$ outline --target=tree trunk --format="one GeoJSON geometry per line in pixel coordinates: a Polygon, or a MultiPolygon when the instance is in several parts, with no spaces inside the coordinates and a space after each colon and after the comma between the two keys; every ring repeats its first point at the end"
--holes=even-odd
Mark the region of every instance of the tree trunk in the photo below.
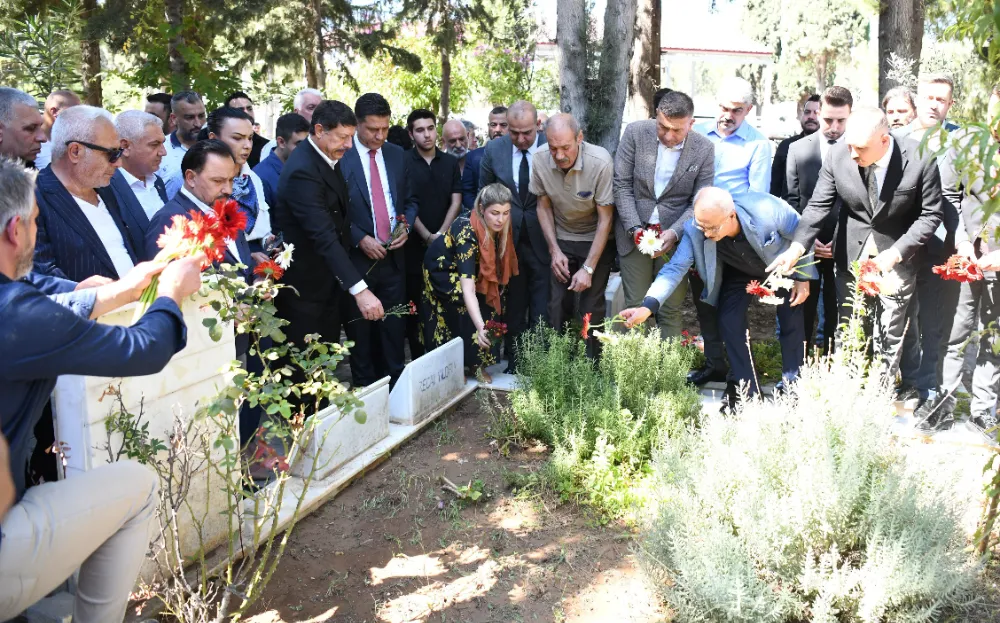
{"type": "Polygon", "coordinates": [[[634,119],[644,119],[653,117],[656,113],[653,109],[653,97],[660,84],[660,66],[661,54],[660,31],[661,12],[660,8],[661,0],[639,0],[635,26],[635,45],[629,73],[630,112],[634,119]]]}
{"type": "Polygon", "coordinates": [[[310,88],[317,88],[318,78],[317,73],[317,69],[315,65],[315,60],[311,52],[305,57],[305,68],[307,87],[310,88]]]}
{"type": "Polygon", "coordinates": [[[97,9],[97,0],[82,0],[80,18],[83,25],[84,36],[81,41],[81,75],[84,94],[84,102],[89,105],[102,107],[102,95],[101,64],[99,40],[90,33],[89,22],[93,14],[97,9]]]}
{"type": "Polygon", "coordinates": [[[181,49],[185,44],[183,29],[184,7],[184,0],[164,0],[165,17],[171,33],[167,43],[169,64],[171,75],[171,88],[176,92],[190,87],[190,78],[187,61],[183,56],[181,49]]]}
{"type": "Polygon", "coordinates": [[[632,58],[637,5],[636,0],[608,0],[604,18],[604,34],[596,88],[592,90],[591,104],[587,120],[589,141],[600,145],[614,155],[619,142],[624,109],[628,93],[629,69],[632,58]]]}
{"type": "Polygon", "coordinates": [[[879,17],[878,35],[880,64],[879,69],[879,102],[888,91],[899,83],[888,79],[890,53],[894,53],[898,56],[916,61],[913,72],[918,73],[921,52],[925,10],[924,0],[891,0],[882,2],[879,17]]]}
{"type": "Polygon", "coordinates": [[[320,0],[311,0],[309,4],[312,24],[312,35],[313,43],[310,55],[312,78],[313,84],[309,84],[310,88],[315,88],[325,93],[326,78],[325,57],[325,44],[322,27],[322,13],[320,0]]]}
{"type": "Polygon", "coordinates": [[[560,109],[575,116],[582,124],[586,122],[587,104],[586,73],[586,61],[587,21],[586,0],[557,0],[557,28],[556,32],[557,44],[556,56],[560,79],[560,109]]]}
{"type": "Polygon", "coordinates": [[[451,63],[449,51],[446,47],[442,47],[441,52],[441,76],[440,99],[439,105],[440,109],[439,119],[442,123],[447,120],[450,113],[451,68],[451,63]]]}
{"type": "Polygon", "coordinates": [[[823,53],[818,56],[814,64],[814,68],[816,84],[816,93],[823,93],[827,86],[829,67],[829,53],[823,53]]]}

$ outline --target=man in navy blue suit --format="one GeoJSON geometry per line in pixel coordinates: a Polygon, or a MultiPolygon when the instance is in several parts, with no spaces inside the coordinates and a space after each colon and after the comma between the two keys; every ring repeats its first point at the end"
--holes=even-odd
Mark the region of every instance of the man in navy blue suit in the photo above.
{"type": "MultiPolygon", "coordinates": [[[[462,180],[463,196],[462,203],[463,213],[471,212],[480,187],[479,179],[482,159],[486,149],[486,145],[482,146],[469,152],[466,156],[465,167],[462,174],[462,180]]],[[[491,110],[488,120],[488,137],[490,141],[508,135],[507,107],[497,106],[491,110]]]]}
{"type": "Polygon", "coordinates": [[[35,271],[80,282],[95,274],[117,280],[146,258],[143,251],[146,217],[142,211],[120,203],[108,185],[120,165],[123,147],[107,110],[89,106],[75,106],[61,113],[52,127],[52,164],[39,174],[36,191],[39,210],[37,243],[35,249],[35,271]]]}
{"type": "MultiPolygon", "coordinates": [[[[348,252],[352,262],[386,311],[406,301],[406,290],[403,246],[407,240],[409,228],[416,221],[418,205],[409,180],[407,161],[401,148],[386,142],[391,114],[389,103],[379,93],[366,93],[357,100],[355,110],[357,129],[356,140],[339,164],[348,186],[352,246],[348,252]]],[[[406,319],[397,315],[374,322],[365,320],[356,306],[349,305],[348,337],[356,344],[351,350],[351,367],[354,386],[366,386],[388,375],[393,385],[404,368],[404,343],[406,319]]]]}
{"type": "Polygon", "coordinates": [[[114,123],[124,150],[121,159],[122,166],[112,177],[110,186],[120,206],[124,206],[139,218],[145,217],[145,228],[149,221],[168,200],[164,182],[156,173],[166,152],[165,143],[166,138],[159,118],[152,114],[136,110],[129,110],[119,114],[114,123]]]}
{"type": "Polygon", "coordinates": [[[16,161],[0,160],[0,313],[4,320],[0,335],[4,355],[0,367],[0,620],[11,619],[45,596],[79,569],[73,616],[78,623],[121,621],[148,545],[149,527],[156,510],[158,478],[152,471],[132,461],[122,461],[88,471],[64,481],[48,482],[26,490],[24,476],[31,434],[60,375],[132,376],[158,373],[186,343],[186,329],[178,303],[201,287],[198,257],[166,265],[141,264],[118,281],[99,287],[67,292],[62,286],[40,288],[36,285],[60,280],[34,275],[30,282],[20,280],[32,269],[38,210],[32,199],[35,174],[16,161]],[[98,324],[93,318],[138,299],[144,287],[159,272],[159,297],[135,325],[127,327],[98,324]],[[62,292],[45,296],[43,290],[62,292]]]}

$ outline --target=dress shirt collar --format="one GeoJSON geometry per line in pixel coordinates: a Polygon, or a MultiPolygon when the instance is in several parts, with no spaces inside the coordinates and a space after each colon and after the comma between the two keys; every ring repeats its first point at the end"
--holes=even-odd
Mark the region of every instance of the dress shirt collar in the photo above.
{"type": "MultiPolygon", "coordinates": [[[[533,155],[536,150],[538,149],[540,141],[540,137],[538,133],[536,133],[536,138],[534,142],[526,151],[528,151],[529,155],[533,155]]],[[[518,154],[521,150],[512,142],[512,156],[518,154]]]]}
{"type": "Polygon", "coordinates": [[[204,212],[209,214],[213,210],[206,204],[199,199],[185,187],[181,187],[180,192],[183,194],[190,200],[200,209],[204,212]]]}
{"type": "Polygon", "coordinates": [[[375,151],[376,156],[381,155],[382,149],[381,147],[375,150],[373,150],[364,144],[360,139],[356,132],[354,139],[359,155],[363,154],[370,157],[369,155],[371,151],[375,151]]]}
{"type": "Polygon", "coordinates": [[[307,139],[310,144],[330,167],[333,168],[336,166],[336,162],[327,156],[320,147],[316,145],[314,141],[312,135],[307,139]]]}
{"type": "Polygon", "coordinates": [[[146,188],[152,187],[155,183],[155,174],[146,177],[145,180],[140,180],[123,167],[121,167],[120,170],[129,187],[135,186],[137,184],[141,183],[146,188]]]}
{"type": "Polygon", "coordinates": [[[890,134],[889,139],[890,137],[888,148],[884,156],[874,163],[878,169],[885,170],[889,165],[894,149],[894,139],[890,134]]]}
{"type": "Polygon", "coordinates": [[[745,142],[748,140],[749,128],[749,124],[745,118],[736,129],[735,131],[726,136],[719,132],[717,122],[710,122],[712,125],[707,134],[714,134],[722,140],[728,140],[734,135],[745,142]]]}
{"type": "Polygon", "coordinates": [[[686,140],[674,147],[668,147],[664,144],[658,138],[657,142],[659,147],[668,152],[680,152],[683,150],[686,140]]]}

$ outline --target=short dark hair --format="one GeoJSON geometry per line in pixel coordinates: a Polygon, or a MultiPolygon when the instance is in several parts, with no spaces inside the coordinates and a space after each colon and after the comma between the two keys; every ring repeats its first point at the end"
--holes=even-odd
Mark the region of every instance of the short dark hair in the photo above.
{"type": "Polygon", "coordinates": [[[252,105],[253,101],[251,97],[242,91],[234,91],[228,95],[225,101],[225,105],[229,106],[230,102],[235,99],[247,99],[252,105]]]}
{"type": "Polygon", "coordinates": [[[853,97],[850,91],[844,87],[836,86],[830,86],[823,92],[821,101],[829,106],[836,107],[846,106],[852,109],[853,105],[853,97]]]}
{"type": "Polygon", "coordinates": [[[169,93],[163,92],[156,93],[153,93],[146,96],[146,101],[150,103],[155,103],[163,105],[166,112],[168,113],[172,111],[171,101],[172,97],[169,93]]]}
{"type": "Polygon", "coordinates": [[[817,93],[813,93],[804,101],[807,102],[820,102],[821,100],[821,95],[817,93]]]}
{"type": "Polygon", "coordinates": [[[365,93],[358,98],[355,105],[354,113],[359,123],[368,116],[374,116],[391,117],[391,109],[387,100],[380,93],[365,93]]]}
{"type": "Polygon", "coordinates": [[[682,119],[694,116],[694,104],[692,99],[685,93],[671,90],[669,93],[665,93],[657,105],[657,112],[659,112],[669,119],[682,119]]]}
{"type": "Polygon", "coordinates": [[[252,117],[242,110],[226,106],[213,110],[208,116],[206,127],[209,133],[213,133],[217,136],[221,136],[221,131],[227,119],[242,119],[253,123],[252,117]]]}
{"type": "Polygon", "coordinates": [[[235,159],[229,146],[221,140],[217,139],[209,139],[196,142],[185,154],[181,162],[181,168],[182,176],[189,170],[194,170],[197,174],[202,171],[207,161],[209,155],[215,155],[229,157],[235,163],[235,159]]]}
{"type": "Polygon", "coordinates": [[[908,87],[902,86],[897,86],[888,91],[882,101],[882,109],[885,110],[889,101],[894,98],[901,97],[907,101],[911,109],[915,110],[915,106],[913,98],[913,92],[908,87]]]}
{"type": "Polygon", "coordinates": [[[326,130],[331,130],[339,126],[352,127],[357,127],[357,119],[351,108],[342,102],[335,100],[322,100],[320,104],[315,108],[310,125],[310,134],[315,134],[315,126],[320,125],[326,130]]]}
{"type": "Polygon", "coordinates": [[[413,142],[406,129],[399,125],[394,125],[389,128],[387,135],[387,141],[400,147],[405,150],[413,149],[413,142]]]}
{"type": "Polygon", "coordinates": [[[427,109],[415,109],[408,115],[406,128],[408,132],[412,131],[414,123],[418,120],[425,119],[431,119],[436,125],[436,117],[434,113],[427,109]]]}
{"type": "Polygon", "coordinates": [[[668,93],[672,92],[673,90],[669,88],[661,88],[656,91],[653,96],[653,105],[654,113],[658,108],[660,102],[664,96],[668,93]]]}
{"type": "Polygon", "coordinates": [[[308,121],[303,117],[296,113],[288,113],[278,118],[276,125],[276,136],[288,141],[294,133],[309,132],[310,126],[308,121]]]}
{"type": "Polygon", "coordinates": [[[181,91],[174,94],[171,98],[171,111],[175,108],[178,103],[183,102],[191,104],[202,102],[202,98],[199,93],[192,91],[181,91]]]}
{"type": "Polygon", "coordinates": [[[507,106],[497,106],[492,109],[489,114],[494,115],[506,114],[508,110],[507,106]]]}

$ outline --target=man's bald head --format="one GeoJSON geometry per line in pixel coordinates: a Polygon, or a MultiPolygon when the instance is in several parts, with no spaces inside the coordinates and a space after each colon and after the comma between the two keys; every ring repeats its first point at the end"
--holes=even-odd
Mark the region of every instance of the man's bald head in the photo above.
{"type": "Polygon", "coordinates": [[[533,104],[524,100],[518,100],[511,105],[508,109],[507,114],[508,121],[512,119],[526,120],[530,119],[532,124],[537,124],[538,116],[537,110],[533,104]]]}
{"type": "Polygon", "coordinates": [[[575,135],[580,132],[579,122],[570,113],[557,113],[548,119],[545,126],[546,136],[551,131],[559,132],[560,131],[568,131],[575,135]]]}
{"type": "Polygon", "coordinates": [[[880,160],[887,152],[890,144],[889,125],[885,113],[880,109],[872,107],[860,107],[853,110],[848,120],[845,135],[845,141],[849,147],[852,157],[859,166],[866,167],[880,160]]]}
{"type": "Polygon", "coordinates": [[[728,191],[717,187],[705,187],[696,194],[694,201],[694,215],[696,226],[704,233],[707,238],[717,241],[725,237],[734,236],[738,231],[738,221],[735,217],[735,204],[731,195],[728,191]]]}
{"type": "Polygon", "coordinates": [[[468,136],[465,125],[459,119],[450,119],[442,126],[442,140],[445,151],[459,159],[463,159],[468,152],[468,136]]]}
{"type": "Polygon", "coordinates": [[[78,95],[72,91],[64,89],[58,89],[49,94],[45,101],[43,115],[44,122],[44,127],[48,133],[55,120],[62,111],[71,107],[80,105],[81,101],[78,95]]]}

